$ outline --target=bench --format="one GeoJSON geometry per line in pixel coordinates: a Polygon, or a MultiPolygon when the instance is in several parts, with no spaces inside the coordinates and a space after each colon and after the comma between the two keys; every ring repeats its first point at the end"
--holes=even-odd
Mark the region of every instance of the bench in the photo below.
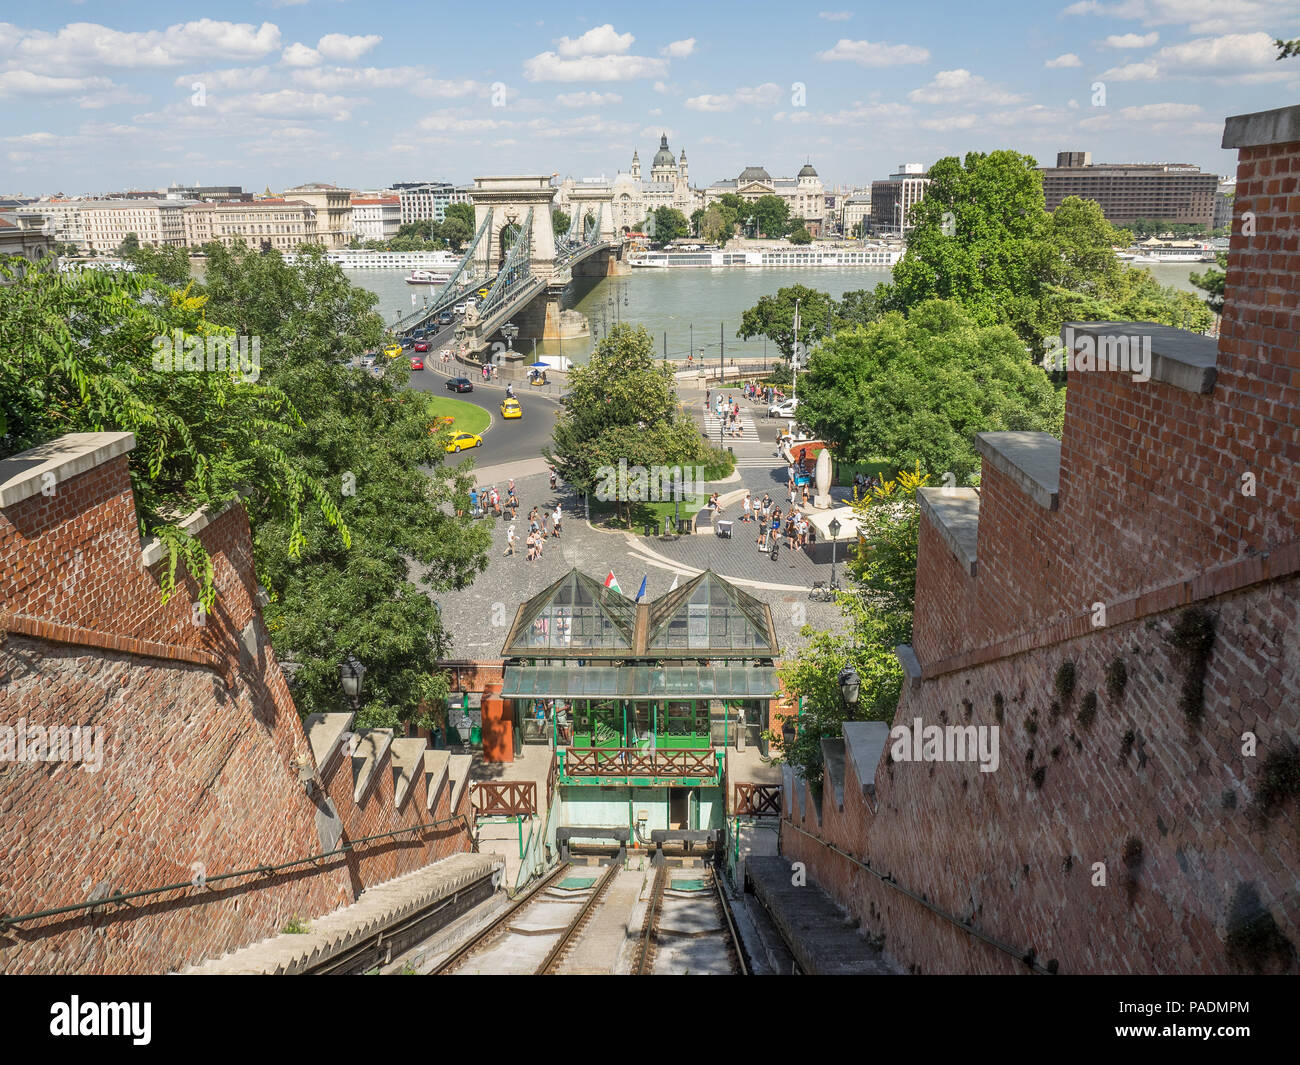
{"type": "Polygon", "coordinates": [[[618,861],[626,861],[628,844],[631,838],[631,829],[627,827],[598,827],[561,827],[557,829],[556,838],[560,853],[560,861],[565,862],[571,861],[570,841],[575,839],[584,840],[611,840],[619,844],[618,861]]]}
{"type": "Polygon", "coordinates": [[[651,860],[653,865],[661,865],[664,861],[663,847],[667,843],[681,843],[685,845],[686,854],[691,854],[695,843],[705,843],[710,851],[716,851],[718,844],[719,830],[674,830],[656,829],[651,831],[651,840],[654,850],[651,860]]]}

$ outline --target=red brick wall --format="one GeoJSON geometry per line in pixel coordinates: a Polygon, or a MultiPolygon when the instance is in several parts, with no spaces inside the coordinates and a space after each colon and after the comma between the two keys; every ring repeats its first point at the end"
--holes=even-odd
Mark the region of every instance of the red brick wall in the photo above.
{"type": "MultiPolygon", "coordinates": [[[[875,774],[878,808],[868,809],[849,764],[844,813],[827,797],[820,826],[810,806],[801,827],[869,863],[939,908],[1020,950],[1073,972],[1227,972],[1228,914],[1237,891],[1251,884],[1285,937],[1300,950],[1300,896],[1296,889],[1300,811],[1293,796],[1269,822],[1252,817],[1264,758],[1300,738],[1300,336],[1296,311],[1300,256],[1300,143],[1242,150],[1215,388],[1206,396],[1112,372],[1076,373],[1070,379],[1063,437],[1058,511],[1047,511],[986,461],[982,475],[976,578],[965,573],[927,518],[921,522],[914,640],[924,679],[918,690],[905,686],[894,723],[994,725],[994,696],[1004,702],[1000,769],[987,775],[968,763],[883,763],[875,774]],[[1209,611],[1217,623],[1200,727],[1190,727],[1178,705],[1187,664],[1166,639],[1182,608],[1193,604],[1209,611]],[[1056,712],[1055,672],[1066,659],[1077,667],[1076,694],[1056,712]],[[1107,696],[1104,672],[1115,658],[1124,658],[1130,679],[1123,698],[1107,696]],[[1131,890],[1122,852],[1130,838],[1140,841],[1143,857],[1131,890]],[[1076,717],[1088,691],[1098,694],[1097,720],[1087,728],[1076,717]],[[1095,601],[1108,605],[1107,625],[1094,629],[1090,617],[1095,601]],[[1091,886],[1094,862],[1105,862],[1109,887],[1091,886]],[[1243,755],[1245,732],[1258,736],[1258,755],[1243,755]],[[1256,495],[1241,492],[1244,473],[1255,475],[1256,495]]],[[[886,951],[924,971],[1024,972],[1023,964],[961,930],[787,825],[781,847],[886,940],[886,951]]]]}
{"type": "MultiPolygon", "coordinates": [[[[249,530],[242,507],[231,508],[200,533],[215,565],[218,605],[202,627],[192,624],[193,585],[161,605],[158,568],[143,570],[125,455],[60,484],[54,497],[36,496],[0,511],[0,724],[100,726],[104,733],[103,766],[93,774],[75,764],[0,762],[0,912],[15,915],[85,901],[102,891],[127,892],[313,855],[324,850],[316,823],[317,807],[298,780],[296,762],[310,750],[256,608],[249,530]],[[256,643],[251,657],[240,646],[240,635],[251,622],[256,643]],[[141,637],[152,642],[150,655],[139,654],[141,637]]],[[[22,923],[0,939],[0,970],[8,972],[167,972],[275,934],[293,917],[309,919],[355,900],[360,889],[470,845],[464,832],[455,827],[360,846],[350,853],[268,877],[257,875],[142,899],[92,917],[79,913],[22,923]]],[[[325,768],[324,782],[343,820],[345,840],[451,815],[444,797],[435,815],[425,810],[424,774],[416,779],[400,810],[394,810],[391,761],[386,757],[362,805],[353,804],[351,760],[343,756],[325,768]]]]}

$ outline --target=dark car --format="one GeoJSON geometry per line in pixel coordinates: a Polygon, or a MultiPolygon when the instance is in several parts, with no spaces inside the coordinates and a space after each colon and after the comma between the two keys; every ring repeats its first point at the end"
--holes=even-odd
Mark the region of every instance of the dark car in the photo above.
{"type": "Polygon", "coordinates": [[[448,379],[447,386],[448,390],[459,393],[473,391],[473,384],[468,378],[462,377],[448,379]]]}
{"type": "Polygon", "coordinates": [[[449,311],[445,311],[438,315],[437,321],[439,325],[444,325],[452,324],[454,320],[453,314],[449,311]]]}

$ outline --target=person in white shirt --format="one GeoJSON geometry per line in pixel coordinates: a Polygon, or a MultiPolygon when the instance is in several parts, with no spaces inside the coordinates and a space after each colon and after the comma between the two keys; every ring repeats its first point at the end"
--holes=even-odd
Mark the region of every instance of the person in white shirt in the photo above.
{"type": "Polygon", "coordinates": [[[556,538],[559,538],[561,534],[561,523],[562,519],[561,506],[557,503],[552,516],[552,531],[551,535],[556,538]]]}
{"type": "Polygon", "coordinates": [[[509,556],[514,554],[516,535],[514,524],[508,525],[507,540],[507,550],[503,552],[503,556],[509,556]]]}
{"type": "Polygon", "coordinates": [[[752,515],[752,504],[750,496],[747,492],[744,497],[742,505],[743,509],[742,522],[750,522],[752,515]]]}

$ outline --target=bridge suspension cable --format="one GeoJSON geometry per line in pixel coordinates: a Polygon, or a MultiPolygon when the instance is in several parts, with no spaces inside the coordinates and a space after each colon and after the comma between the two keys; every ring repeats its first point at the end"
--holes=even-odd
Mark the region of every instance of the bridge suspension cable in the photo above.
{"type": "Polygon", "coordinates": [[[485,236],[491,232],[493,209],[488,208],[483,222],[462,256],[461,260],[447,282],[432,302],[401,318],[390,327],[394,333],[403,333],[415,328],[452,306],[469,293],[480,287],[483,280],[490,276],[490,265],[485,265],[481,276],[474,266],[477,252],[481,245],[486,249],[485,264],[490,264],[490,239],[485,241],[485,236]]]}

